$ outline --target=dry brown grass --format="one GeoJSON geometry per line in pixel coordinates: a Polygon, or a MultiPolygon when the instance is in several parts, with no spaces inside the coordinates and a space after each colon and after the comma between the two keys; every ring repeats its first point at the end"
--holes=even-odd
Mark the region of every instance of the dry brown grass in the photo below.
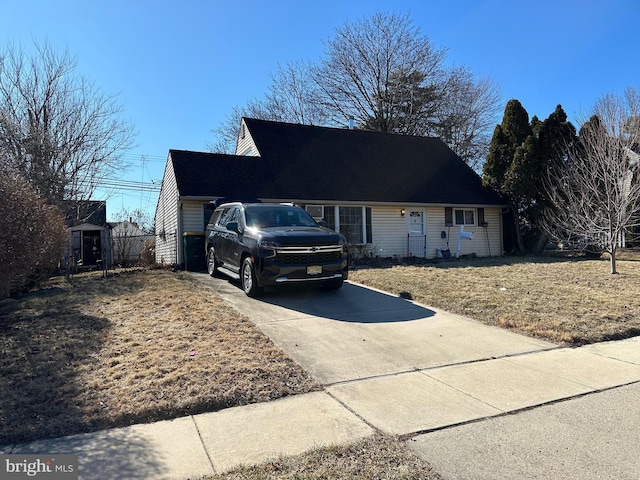
{"type": "Polygon", "coordinates": [[[254,325],[235,311],[211,291],[185,274],[156,270],[122,273],[105,279],[94,273],[79,275],[68,282],[63,279],[54,280],[47,288],[15,300],[3,301],[0,307],[0,445],[146,422],[269,400],[288,395],[303,393],[319,388],[305,372],[271,343],[254,325]]]}
{"type": "Polygon", "coordinates": [[[409,480],[441,480],[442,478],[428,463],[420,458],[404,443],[392,437],[378,435],[349,446],[319,448],[305,454],[282,458],[256,466],[240,468],[226,474],[222,474],[206,478],[212,480],[250,480],[269,479],[284,480],[329,479],[357,480],[366,479],[409,480]]]}
{"type": "Polygon", "coordinates": [[[415,300],[421,303],[561,344],[578,345],[640,335],[640,260],[640,251],[623,251],[619,256],[617,276],[609,274],[608,259],[593,260],[565,257],[503,257],[499,258],[440,261],[436,264],[416,266],[395,266],[387,268],[361,269],[350,272],[351,280],[415,300]]]}

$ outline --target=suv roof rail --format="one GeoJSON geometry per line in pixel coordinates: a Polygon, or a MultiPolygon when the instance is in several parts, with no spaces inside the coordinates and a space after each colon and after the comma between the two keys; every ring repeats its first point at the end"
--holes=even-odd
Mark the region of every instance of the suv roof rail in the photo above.
{"type": "Polygon", "coordinates": [[[223,204],[234,203],[262,203],[259,199],[251,197],[234,196],[232,197],[223,197],[215,200],[215,208],[223,204]]]}

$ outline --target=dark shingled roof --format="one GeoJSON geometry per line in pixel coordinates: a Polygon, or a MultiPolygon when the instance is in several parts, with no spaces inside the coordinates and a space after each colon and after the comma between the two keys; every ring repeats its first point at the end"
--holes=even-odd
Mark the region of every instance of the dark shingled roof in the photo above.
{"type": "Polygon", "coordinates": [[[483,188],[480,177],[440,140],[435,138],[395,135],[376,132],[309,126],[244,118],[246,126],[260,153],[260,157],[227,155],[174,150],[170,151],[180,196],[248,196],[260,198],[339,201],[487,205],[504,205],[504,201],[493,192],[483,188]]]}

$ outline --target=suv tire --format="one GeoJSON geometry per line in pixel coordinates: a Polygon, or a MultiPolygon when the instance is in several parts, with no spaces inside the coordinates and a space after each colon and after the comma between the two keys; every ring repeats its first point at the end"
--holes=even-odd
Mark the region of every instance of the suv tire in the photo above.
{"type": "Polygon", "coordinates": [[[215,255],[215,251],[213,247],[210,247],[208,251],[207,258],[207,271],[209,275],[213,277],[217,275],[217,270],[218,266],[217,261],[215,255]]]}
{"type": "Polygon", "coordinates": [[[255,272],[254,265],[250,257],[248,257],[243,261],[240,276],[242,288],[246,295],[250,297],[256,297],[263,293],[263,288],[258,286],[256,277],[255,272]]]}

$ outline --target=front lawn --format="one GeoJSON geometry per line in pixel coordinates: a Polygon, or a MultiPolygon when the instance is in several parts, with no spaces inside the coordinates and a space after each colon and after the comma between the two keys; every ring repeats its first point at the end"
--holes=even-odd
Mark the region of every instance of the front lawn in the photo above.
{"type": "Polygon", "coordinates": [[[349,273],[351,280],[412,299],[423,304],[467,316],[480,321],[565,345],[579,345],[640,335],[640,256],[637,251],[622,251],[618,264],[619,275],[610,275],[607,260],[551,256],[498,257],[487,259],[460,259],[444,260],[422,265],[399,265],[377,268],[360,268],[349,273]]]}
{"type": "Polygon", "coordinates": [[[210,290],[187,275],[160,270],[141,270],[102,278],[99,272],[76,275],[70,282],[62,278],[53,279],[47,287],[16,300],[4,300],[0,305],[0,445],[35,440],[165,419],[268,400],[318,389],[317,385],[301,368],[285,355],[247,319],[239,314],[210,290]]]}

